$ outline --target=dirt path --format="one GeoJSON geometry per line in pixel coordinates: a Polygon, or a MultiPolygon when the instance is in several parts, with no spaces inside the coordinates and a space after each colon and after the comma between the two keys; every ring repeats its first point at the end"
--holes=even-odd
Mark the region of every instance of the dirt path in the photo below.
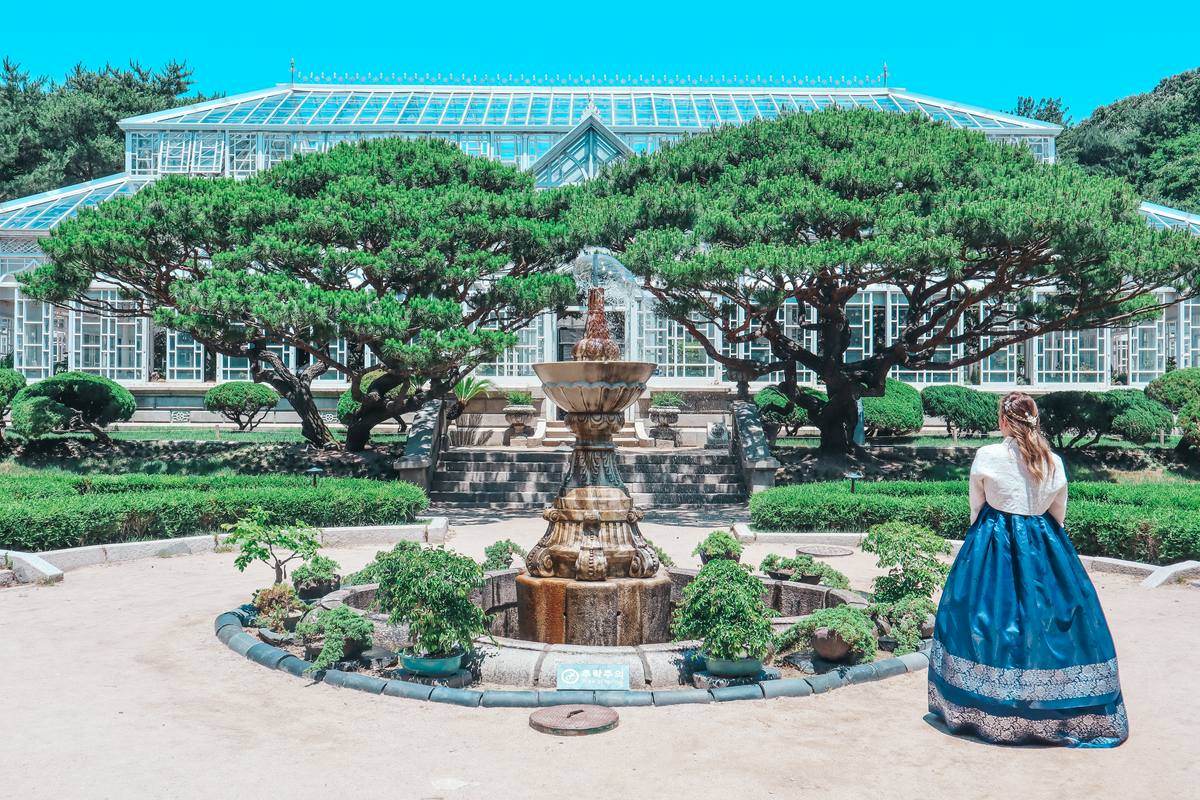
{"type": "MultiPolygon", "coordinates": [[[[1200,650],[1200,590],[1181,586],[1143,592],[1130,578],[1095,576],[1115,634],[1132,728],[1131,742],[1113,752],[1002,748],[951,738],[923,721],[925,676],[906,676],[801,699],[655,709],[622,709],[620,728],[602,736],[574,739],[547,737],[529,730],[525,710],[466,709],[379,697],[312,684],[256,666],[221,646],[212,635],[213,616],[238,604],[267,579],[265,571],[237,574],[227,553],[79,569],[60,586],[0,591],[0,797],[91,798],[307,798],[373,796],[393,798],[658,797],[719,798],[1022,798],[1120,798],[1183,797],[1194,791],[1200,694],[1192,659],[1200,650]]],[[[530,545],[541,531],[535,521],[502,519],[456,526],[455,549],[478,556],[487,543],[506,536],[530,545]]],[[[646,525],[646,532],[683,564],[694,542],[711,528],[706,519],[687,520],[687,526],[646,525]]],[[[870,579],[870,562],[858,556],[836,561],[857,586],[870,579]]],[[[375,547],[332,552],[348,570],[367,562],[375,547]]],[[[746,555],[754,563],[769,550],[763,546],[746,555]]]]}

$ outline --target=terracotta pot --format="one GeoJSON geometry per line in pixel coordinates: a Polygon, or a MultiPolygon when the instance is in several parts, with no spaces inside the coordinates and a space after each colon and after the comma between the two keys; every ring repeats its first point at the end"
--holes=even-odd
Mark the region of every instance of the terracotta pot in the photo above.
{"type": "Polygon", "coordinates": [[[839,633],[828,628],[817,628],[811,638],[811,644],[817,655],[828,661],[837,662],[845,660],[850,654],[850,646],[839,633]]]}

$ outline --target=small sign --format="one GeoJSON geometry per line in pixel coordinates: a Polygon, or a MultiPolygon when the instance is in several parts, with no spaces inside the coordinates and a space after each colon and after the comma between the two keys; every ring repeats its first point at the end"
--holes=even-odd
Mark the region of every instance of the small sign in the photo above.
{"type": "Polygon", "coordinates": [[[581,690],[630,690],[630,674],[628,665],[612,664],[559,664],[557,667],[556,688],[560,690],[576,689],[581,690]]]}

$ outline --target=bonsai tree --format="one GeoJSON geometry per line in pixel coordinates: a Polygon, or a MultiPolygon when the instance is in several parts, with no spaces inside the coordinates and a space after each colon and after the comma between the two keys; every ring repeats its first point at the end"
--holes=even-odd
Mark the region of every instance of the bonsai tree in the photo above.
{"type": "Polygon", "coordinates": [[[471,595],[483,586],[483,573],[476,561],[441,547],[406,549],[377,557],[376,570],[379,586],[376,599],[381,611],[388,614],[392,624],[407,624],[413,655],[443,657],[470,650],[476,637],[487,633],[487,618],[482,609],[471,600],[471,595]]]}
{"type": "Polygon", "coordinates": [[[776,642],[777,652],[784,653],[792,651],[806,643],[810,645],[815,637],[836,637],[841,639],[848,648],[847,658],[856,663],[872,661],[877,653],[877,642],[872,620],[862,611],[847,604],[818,610],[793,625],[779,635],[776,642]]]}
{"type": "Polygon", "coordinates": [[[920,392],[924,413],[944,420],[948,435],[957,440],[962,433],[976,433],[984,436],[998,428],[998,401],[996,395],[967,387],[952,385],[931,385],[920,392]]]}
{"type": "Polygon", "coordinates": [[[4,419],[14,398],[18,392],[26,386],[26,380],[23,375],[8,367],[2,367],[0,371],[0,445],[4,440],[4,432],[5,424],[4,419]]]}
{"type": "Polygon", "coordinates": [[[735,562],[739,561],[743,550],[742,544],[728,531],[714,530],[703,539],[692,551],[692,555],[700,557],[704,563],[717,559],[731,560],[735,562]]]}
{"type": "Polygon", "coordinates": [[[277,583],[271,586],[258,590],[253,597],[253,606],[256,613],[254,621],[257,626],[267,628],[278,633],[285,633],[290,616],[303,611],[307,608],[291,585],[284,583],[277,583]]]}
{"type": "Polygon", "coordinates": [[[1138,213],[1139,198],[1125,182],[1086,175],[1073,165],[1039,163],[1027,148],[989,141],[983,135],[909,115],[863,110],[830,109],[725,127],[610,166],[590,184],[568,190],[578,243],[606,247],[637,276],[662,315],[672,318],[738,381],[741,399],[749,400],[748,382],[778,371],[785,376],[779,388],[819,427],[824,452],[849,452],[859,397],[881,397],[891,370],[955,370],[1046,332],[1125,324],[1142,312],[1166,306],[1153,292],[1169,285],[1188,298],[1200,291],[1200,241],[1183,231],[1154,231],[1138,213]],[[897,287],[900,306],[879,336],[862,337],[857,298],[879,284],[897,287]],[[801,391],[800,371],[812,372],[828,393],[824,399],[801,391]]]}
{"type": "Polygon", "coordinates": [[[337,588],[340,582],[340,576],[338,572],[340,565],[332,559],[315,553],[292,571],[292,583],[300,597],[307,598],[311,595],[321,596],[337,588]]]}
{"type": "Polygon", "coordinates": [[[763,584],[734,560],[719,559],[708,562],[683,590],[681,601],[673,616],[672,633],[676,641],[698,639],[703,641],[704,656],[724,660],[736,660],[744,658],[763,660],[771,651],[773,640],[771,620],[775,612],[762,601],[763,584]]]}
{"type": "Polygon", "coordinates": [[[320,546],[318,531],[302,522],[297,522],[290,526],[272,524],[270,514],[262,509],[254,508],[234,523],[222,525],[223,529],[230,532],[224,543],[239,550],[234,563],[239,571],[244,571],[252,562],[259,561],[268,565],[274,570],[276,584],[283,584],[287,577],[286,564],[298,559],[308,560],[313,558],[320,546]]]}
{"type": "Polygon", "coordinates": [[[925,629],[931,617],[936,614],[937,608],[932,599],[923,595],[909,595],[891,603],[874,603],[867,608],[867,612],[884,634],[889,635],[896,641],[895,653],[900,655],[919,650],[925,629]]]}
{"type": "Polygon", "coordinates": [[[871,527],[861,545],[863,550],[877,556],[877,567],[887,570],[887,574],[875,578],[873,585],[873,597],[876,602],[890,603],[912,596],[931,597],[944,583],[950,567],[938,557],[950,554],[951,548],[946,540],[927,527],[898,521],[878,524],[871,527]]]}
{"type": "Polygon", "coordinates": [[[341,605],[317,615],[312,621],[306,620],[297,625],[295,633],[307,645],[321,640],[322,646],[318,655],[306,672],[325,670],[344,660],[352,653],[358,653],[372,645],[374,630],[372,623],[345,605],[341,605]]]}
{"type": "Polygon", "coordinates": [[[534,176],[491,159],[470,157],[450,141],[389,138],[337,145],[326,152],[294,157],[246,180],[175,177],[160,180],[134,195],[89,208],[57,227],[41,242],[50,262],[20,277],[29,296],[117,315],[153,315],[157,324],[189,333],[212,352],[248,359],[252,380],[271,386],[296,409],[305,438],[318,447],[340,448],[313,401],[312,382],[331,369],[343,375],[358,406],[347,422],[346,448],[363,449],[373,426],[447,396],[456,381],[516,342],[515,333],[545,309],[566,306],[577,298],[572,278],[555,271],[568,252],[559,195],[534,192],[534,176]],[[98,276],[124,290],[116,304],[89,297],[88,288],[98,276]],[[281,347],[296,353],[294,364],[278,354],[281,347]],[[380,370],[366,391],[362,377],[380,370]]]}
{"type": "Polygon", "coordinates": [[[231,381],[214,386],[205,393],[204,404],[208,411],[220,414],[237,425],[239,431],[253,430],[278,403],[280,398],[279,394],[268,386],[258,383],[242,381],[231,381]]]}
{"type": "Polygon", "coordinates": [[[18,390],[12,401],[12,425],[16,431],[27,438],[33,439],[54,432],[81,431],[88,432],[104,445],[112,442],[103,429],[110,424],[131,419],[136,407],[134,397],[127,389],[106,378],[82,372],[63,372],[18,390]]]}
{"type": "Polygon", "coordinates": [[[360,570],[344,577],[342,581],[342,586],[354,586],[376,582],[378,578],[377,570],[379,561],[390,556],[394,556],[402,552],[420,549],[421,545],[417,542],[406,540],[401,540],[395,544],[391,551],[378,551],[375,558],[360,570]]]}
{"type": "Polygon", "coordinates": [[[508,539],[495,542],[484,549],[485,559],[482,563],[481,568],[484,573],[489,572],[510,569],[514,557],[524,557],[526,553],[525,549],[508,539]]]}
{"type": "Polygon", "coordinates": [[[785,558],[777,554],[769,554],[760,563],[760,571],[766,573],[790,573],[794,576],[817,576],[821,585],[841,589],[849,589],[849,579],[842,573],[834,568],[807,555],[799,553],[791,558],[785,558]]]}

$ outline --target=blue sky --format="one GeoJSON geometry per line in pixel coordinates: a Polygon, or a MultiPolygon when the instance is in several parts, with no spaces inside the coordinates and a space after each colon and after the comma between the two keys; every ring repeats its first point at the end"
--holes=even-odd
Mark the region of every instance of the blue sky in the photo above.
{"type": "Polygon", "coordinates": [[[136,59],[146,66],[184,58],[194,70],[199,91],[232,93],[286,82],[292,57],[299,72],[350,73],[583,74],[876,76],[887,62],[893,86],[995,109],[1010,109],[1018,94],[1063,97],[1077,121],[1098,105],[1152,88],[1161,77],[1200,66],[1200,16],[1175,3],[1167,13],[1150,4],[1099,2],[880,2],[764,3],[590,2],[390,3],[226,2],[101,3],[61,0],[53,3],[13,3],[0,13],[0,50],[34,72],[59,77],[77,61],[92,65],[136,59]]]}

